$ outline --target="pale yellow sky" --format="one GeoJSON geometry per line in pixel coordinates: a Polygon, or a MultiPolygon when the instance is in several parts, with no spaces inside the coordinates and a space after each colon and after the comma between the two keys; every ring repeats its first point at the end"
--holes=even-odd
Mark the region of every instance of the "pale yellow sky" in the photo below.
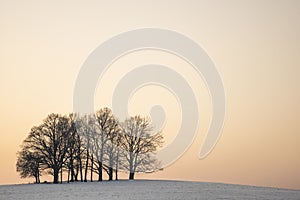
{"type": "MultiPolygon", "coordinates": [[[[208,125],[210,114],[210,105],[204,88],[195,88],[200,91],[198,98],[203,100],[203,119],[199,128],[199,134],[189,150],[174,164],[160,172],[140,177],[147,178],[176,179],[219,182],[293,188],[300,189],[300,103],[300,23],[300,5],[299,1],[177,1],[55,1],[12,1],[0,0],[0,7],[0,112],[0,184],[17,183],[23,182],[15,171],[16,153],[31,127],[38,124],[51,112],[65,113],[72,112],[73,94],[74,85],[81,65],[90,53],[101,43],[111,37],[122,32],[143,27],[156,27],[174,30],[191,38],[203,47],[215,63],[223,79],[227,98],[225,126],[221,138],[209,156],[202,160],[198,160],[199,148],[203,140],[203,135],[208,125]]],[[[137,54],[140,64],[146,60],[156,59],[157,63],[172,62],[179,67],[184,65],[174,58],[168,59],[168,55],[157,55],[151,52],[147,54],[137,54]]],[[[118,63],[130,67],[135,59],[129,56],[118,63]]],[[[137,102],[144,98],[137,93],[133,100],[137,102]]],[[[167,130],[166,136],[172,139],[172,132],[167,130]]],[[[202,84],[201,80],[195,81],[190,76],[189,80],[202,84]]],[[[138,107],[133,107],[133,112],[139,112],[138,107]]],[[[96,93],[96,102],[100,94],[96,93]]],[[[189,73],[184,69],[182,73],[189,73]]],[[[168,109],[173,109],[171,104],[168,109]]]]}

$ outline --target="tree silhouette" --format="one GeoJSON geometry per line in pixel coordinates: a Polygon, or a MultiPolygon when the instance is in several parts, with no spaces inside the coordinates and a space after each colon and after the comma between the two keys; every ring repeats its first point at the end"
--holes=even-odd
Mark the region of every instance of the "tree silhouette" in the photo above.
{"type": "Polygon", "coordinates": [[[83,136],[82,138],[80,133],[79,135],[80,128],[78,127],[77,120],[77,116],[73,114],[69,114],[68,118],[70,127],[69,132],[68,142],[67,146],[68,146],[66,155],[67,159],[65,165],[68,171],[68,181],[71,182],[78,181],[78,175],[80,175],[80,179],[83,183],[83,166],[82,159],[84,158],[86,149],[84,146],[83,141],[83,136]]]}
{"type": "Polygon", "coordinates": [[[79,181],[87,182],[88,172],[90,170],[90,180],[93,181],[93,173],[98,174],[98,181],[103,181],[103,170],[108,174],[108,180],[113,180],[113,172],[117,181],[119,171],[129,171],[129,179],[134,179],[135,172],[153,172],[159,168],[159,163],[154,154],[158,147],[162,145],[163,136],[159,133],[153,134],[153,130],[149,119],[137,116],[126,119],[122,124],[118,121],[109,108],[102,108],[94,114],[81,116],[73,114],[63,116],[59,114],[50,114],[43,121],[41,125],[33,127],[24,141],[18,154],[16,166],[21,178],[34,177],[36,182],[39,183],[41,174],[46,173],[53,175],[53,183],[58,183],[59,177],[61,182],[63,181],[63,174],[67,172],[67,182],[79,181]]]}
{"type": "Polygon", "coordinates": [[[59,173],[63,166],[67,158],[66,156],[68,149],[68,145],[70,137],[69,133],[71,128],[67,117],[64,117],[58,114],[50,114],[43,122],[43,124],[39,126],[32,129],[28,137],[25,141],[34,151],[40,152],[43,156],[43,164],[47,166],[48,172],[49,174],[53,175],[53,183],[58,183],[58,179],[59,173]]]}
{"type": "Polygon", "coordinates": [[[109,127],[105,132],[108,139],[108,140],[105,145],[105,149],[104,154],[105,154],[104,159],[105,157],[104,162],[106,168],[107,166],[107,171],[109,178],[109,180],[113,180],[113,169],[118,159],[118,147],[119,143],[118,142],[121,135],[121,131],[122,131],[121,127],[120,127],[118,122],[113,116],[109,122],[109,127]]]}
{"type": "Polygon", "coordinates": [[[129,171],[129,179],[134,179],[135,172],[150,172],[155,170],[159,168],[159,164],[154,157],[154,153],[157,149],[157,147],[161,146],[163,141],[163,137],[160,133],[152,134],[153,129],[150,124],[150,119],[139,116],[135,116],[128,119],[122,124],[123,134],[123,141],[121,145],[126,162],[123,166],[129,171]]]}
{"type": "MultiPolygon", "coordinates": [[[[82,159],[80,160],[86,159],[83,161],[84,169],[84,182],[87,182],[88,171],[90,168],[91,172],[91,177],[92,177],[93,169],[93,152],[92,133],[95,132],[95,120],[93,116],[89,115],[85,115],[81,116],[77,116],[75,122],[76,131],[80,139],[83,150],[82,155],[82,159]]],[[[92,182],[92,178],[91,179],[92,182]]]]}
{"type": "Polygon", "coordinates": [[[29,149],[24,146],[21,151],[18,152],[17,157],[16,169],[20,174],[21,178],[34,177],[35,179],[35,183],[40,183],[41,169],[43,157],[37,152],[33,152],[29,149]]]}
{"type": "Polygon", "coordinates": [[[116,137],[117,139],[117,135],[120,129],[118,123],[118,122],[115,118],[110,108],[105,107],[97,111],[95,115],[95,128],[96,126],[95,132],[92,133],[92,137],[94,153],[96,159],[96,163],[98,176],[98,181],[102,181],[103,180],[102,175],[102,171],[104,170],[108,173],[109,177],[109,180],[112,180],[113,174],[113,170],[114,148],[115,146],[114,141],[116,137]],[[104,165],[104,161],[106,155],[108,159],[109,160],[108,165],[104,165]]]}

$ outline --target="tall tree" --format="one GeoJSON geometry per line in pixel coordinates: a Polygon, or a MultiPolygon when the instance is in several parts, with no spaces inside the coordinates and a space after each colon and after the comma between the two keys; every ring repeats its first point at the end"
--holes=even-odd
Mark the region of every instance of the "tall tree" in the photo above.
{"type": "Polygon", "coordinates": [[[74,115],[70,113],[69,118],[70,129],[69,134],[70,136],[68,140],[68,144],[66,155],[67,159],[65,163],[66,166],[68,171],[68,182],[74,182],[75,172],[74,166],[75,160],[74,156],[76,149],[76,128],[73,122],[74,120],[74,115]]]}
{"type": "Polygon", "coordinates": [[[59,173],[63,166],[67,158],[66,155],[67,154],[70,137],[70,129],[71,129],[68,118],[64,116],[57,114],[50,114],[43,122],[43,124],[39,126],[32,129],[26,141],[29,144],[30,148],[41,153],[43,156],[43,164],[45,164],[49,170],[49,173],[53,175],[53,183],[58,183],[59,173]]]}
{"type": "Polygon", "coordinates": [[[68,173],[69,173],[71,177],[70,182],[77,181],[78,181],[78,175],[80,175],[80,180],[83,181],[83,167],[82,160],[85,150],[85,148],[83,142],[83,138],[79,132],[80,131],[80,127],[78,126],[77,119],[79,117],[74,114],[69,114],[68,118],[70,127],[68,143],[68,148],[66,156],[68,159],[66,164],[68,167],[68,173]]]}
{"type": "MultiPolygon", "coordinates": [[[[92,138],[94,150],[95,158],[98,160],[96,161],[98,176],[98,181],[102,181],[103,179],[102,175],[103,167],[103,163],[104,159],[105,151],[108,146],[107,145],[108,142],[114,140],[111,138],[113,138],[117,131],[118,123],[114,116],[110,108],[105,107],[97,111],[95,115],[95,119],[96,131],[92,134],[92,138]]],[[[112,180],[112,176],[113,170],[112,165],[108,164],[108,169],[109,179],[112,180]]],[[[113,149],[114,148],[111,148],[109,153],[112,153],[113,149]]],[[[112,145],[109,146],[112,147],[112,145]]]]}
{"type": "Polygon", "coordinates": [[[122,144],[124,138],[123,137],[123,130],[121,126],[120,127],[120,128],[118,132],[117,136],[115,140],[115,147],[116,145],[115,152],[115,169],[114,167],[115,171],[115,180],[118,180],[118,174],[120,163],[121,165],[123,161],[122,152],[121,144],[122,144]]]}
{"type": "Polygon", "coordinates": [[[80,138],[82,145],[83,149],[83,154],[82,161],[84,157],[86,159],[84,160],[82,165],[85,165],[81,168],[84,168],[84,182],[87,182],[87,178],[89,166],[89,161],[91,157],[91,153],[90,152],[92,151],[91,144],[91,131],[94,123],[92,118],[88,115],[84,115],[82,116],[77,116],[75,122],[76,129],[77,133],[80,138]]]}
{"type": "Polygon", "coordinates": [[[151,122],[149,118],[144,118],[140,116],[135,116],[125,120],[122,124],[123,133],[122,134],[124,139],[121,144],[122,151],[125,157],[127,162],[123,165],[129,172],[129,179],[134,179],[135,172],[143,172],[152,171],[159,167],[156,159],[154,153],[157,149],[163,142],[163,138],[160,133],[152,134],[153,129],[151,126],[151,122]]]}
{"type": "Polygon", "coordinates": [[[119,154],[118,156],[118,151],[119,139],[121,135],[122,130],[117,120],[113,117],[110,121],[109,123],[109,127],[105,132],[108,139],[107,143],[105,145],[105,158],[104,162],[107,169],[108,176],[110,181],[113,180],[113,170],[117,161],[119,154]]]}

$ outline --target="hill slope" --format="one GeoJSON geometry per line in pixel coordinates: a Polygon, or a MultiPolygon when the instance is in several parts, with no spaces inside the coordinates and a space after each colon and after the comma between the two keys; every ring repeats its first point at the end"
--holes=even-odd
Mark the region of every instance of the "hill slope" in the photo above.
{"type": "Polygon", "coordinates": [[[41,199],[46,200],[54,199],[73,200],[108,199],[112,200],[117,199],[130,199],[134,200],[149,199],[273,199],[300,199],[300,190],[293,190],[259,187],[235,185],[215,183],[192,182],[176,181],[161,181],[137,180],[135,181],[117,181],[107,182],[109,181],[88,183],[52,184],[35,184],[13,185],[6,185],[0,186],[0,199],[11,200],[36,200],[41,199]]]}

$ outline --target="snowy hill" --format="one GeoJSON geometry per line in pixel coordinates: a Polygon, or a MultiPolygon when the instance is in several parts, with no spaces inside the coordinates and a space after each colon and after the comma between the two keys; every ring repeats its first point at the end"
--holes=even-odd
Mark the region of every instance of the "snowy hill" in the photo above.
{"type": "Polygon", "coordinates": [[[162,181],[140,180],[136,180],[134,181],[114,181],[110,182],[106,181],[103,182],[59,184],[34,184],[12,185],[4,185],[0,186],[0,200],[36,200],[41,199],[45,200],[60,199],[66,200],[70,199],[75,200],[108,199],[112,200],[119,199],[143,200],[150,199],[216,199],[268,199],[272,200],[279,199],[300,199],[300,190],[293,190],[247,186],[213,183],[174,181],[162,181]]]}

